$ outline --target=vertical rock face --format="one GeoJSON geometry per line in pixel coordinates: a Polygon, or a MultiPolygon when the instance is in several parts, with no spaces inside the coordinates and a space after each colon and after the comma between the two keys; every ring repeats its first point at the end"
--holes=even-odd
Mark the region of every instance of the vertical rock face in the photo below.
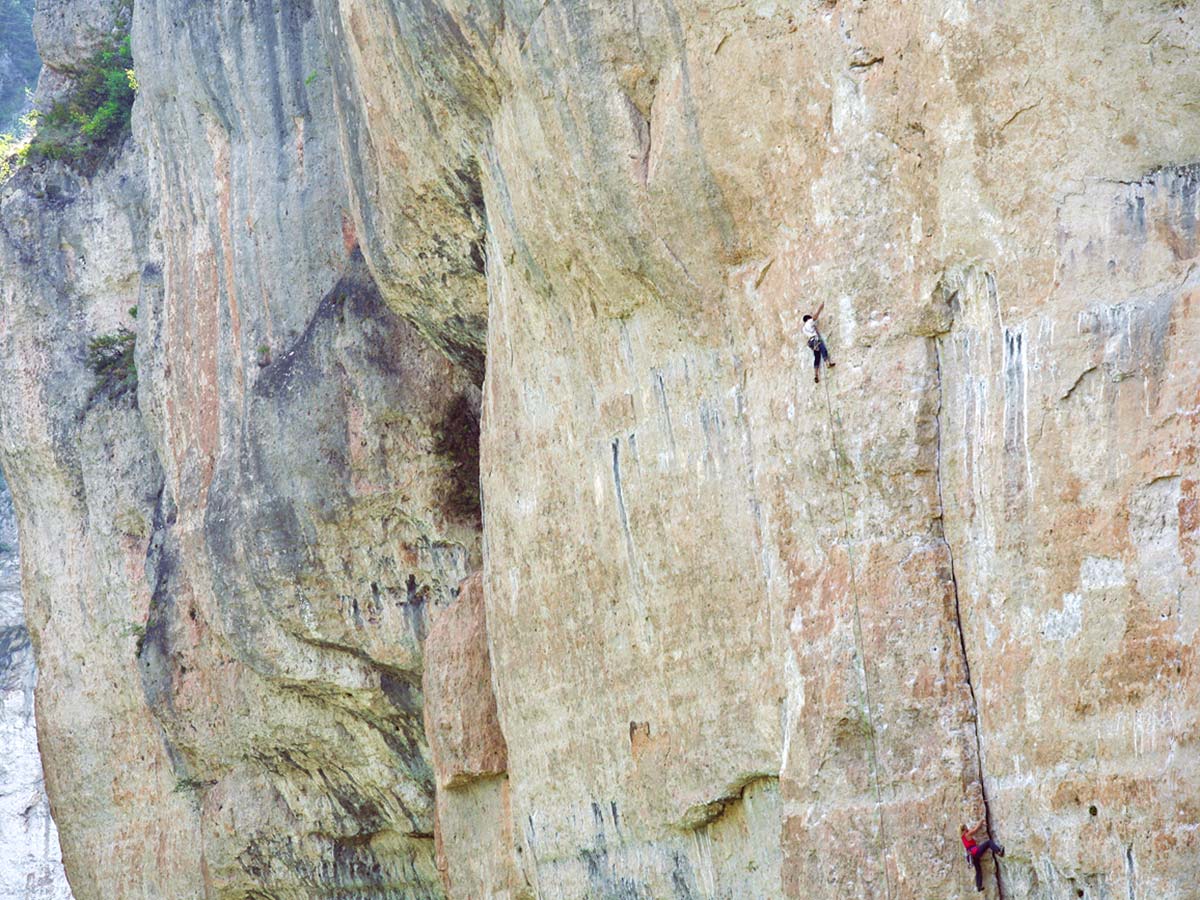
{"type": "MultiPolygon", "coordinates": [[[[1185,4],[962,3],[730,3],[719,9],[666,2],[144,2],[135,5],[133,43],[140,88],[132,138],[91,178],[51,164],[20,172],[2,191],[0,453],[21,517],[26,604],[41,671],[37,706],[51,792],[77,897],[892,898],[973,895],[957,827],[985,816],[1009,855],[983,864],[992,897],[1189,897],[1197,877],[1197,437],[1196,184],[1197,10],[1185,4]],[[123,324],[136,329],[137,392],[96,391],[87,343],[123,324]],[[815,385],[800,316],[824,304],[820,322],[838,366],[815,385]]],[[[91,39],[45,25],[46,60],[67,80],[91,39]]],[[[92,3],[54,2],[38,21],[80,22],[92,3]]]]}
{"type": "MultiPolygon", "coordinates": [[[[6,189],[4,267],[8,292],[5,460],[34,505],[20,508],[29,535],[24,562],[33,630],[45,663],[63,677],[44,680],[39,698],[49,769],[78,896],[433,896],[441,893],[434,861],[434,788],[422,729],[421,646],[430,609],[450,602],[462,577],[480,565],[477,472],[478,386],[386,305],[363,261],[339,173],[330,78],[305,80],[323,62],[316,16],[300,5],[246,12],[241,3],[179,21],[182,7],[138,12],[136,39],[162,50],[138,70],[146,80],[137,122],[147,139],[124,144],[90,180],[58,165],[22,171],[6,189]],[[86,353],[90,340],[122,326],[137,328],[136,392],[99,390],[86,353]],[[293,207],[256,187],[264,178],[295,186],[293,207]],[[239,33],[253,52],[235,52],[225,33],[239,33]]],[[[62,72],[93,48],[67,42],[54,57],[62,72]]]]}
{"type": "Polygon", "coordinates": [[[1188,166],[1159,169],[1125,183],[1091,185],[1067,203],[1057,222],[1063,301],[1022,319],[1004,307],[993,275],[977,268],[955,273],[945,286],[954,320],[950,333],[938,339],[945,434],[958,436],[942,448],[948,536],[955,549],[966,645],[973,664],[992,811],[1012,820],[1047,823],[1027,838],[1027,858],[1005,867],[1010,893],[1052,896],[1126,888],[1134,894],[1186,895],[1197,848],[1194,835],[1196,759],[1192,755],[1197,689],[1193,673],[1200,611],[1196,603],[1196,352],[1200,339],[1195,312],[1194,241],[1197,171],[1188,166]]]}
{"type": "Polygon", "coordinates": [[[536,888],[545,896],[755,895],[747,870],[718,867],[695,831],[778,777],[753,814],[774,817],[780,886],[762,896],[943,896],[971,890],[956,828],[985,814],[1011,851],[1001,879],[1006,897],[1153,891],[1185,896],[1193,880],[1196,752],[1189,710],[1196,587],[1183,481],[1194,462],[1196,373],[1174,372],[1194,347],[1190,166],[1196,143],[1171,78],[1197,23],[1189,12],[1147,8],[1128,18],[1052,5],[926,4],[904,9],[837,4],[692,12],[661,6],[552,5],[532,20],[495,119],[497,169],[489,271],[491,306],[483,455],[489,625],[515,817],[536,888]],[[798,319],[821,302],[837,373],[814,386],[798,319]],[[1059,399],[1089,365],[1092,399],[1075,422],[1059,399]],[[1111,49],[1099,82],[1073,80],[1094,46],[1111,49]],[[1038,476],[1080,489],[1033,496],[1038,476]],[[1178,780],[1150,789],[1141,779],[1168,767],[1178,780]],[[1128,671],[1134,645],[1146,674],[1128,671]]]}
{"type": "Polygon", "coordinates": [[[511,858],[513,836],[507,772],[507,748],[498,720],[487,631],[482,574],[478,572],[462,583],[458,600],[433,623],[425,643],[425,725],[437,787],[438,868],[449,896],[508,896],[524,887],[511,858]]]}
{"type": "Polygon", "coordinates": [[[41,63],[32,30],[33,0],[4,0],[0,5],[0,134],[15,132],[19,126],[18,120],[27,107],[27,91],[33,87],[41,67],[41,63]]]}
{"type": "Polygon", "coordinates": [[[139,662],[146,699],[165,736],[175,771],[190,786],[211,889],[221,895],[426,897],[436,892],[432,777],[421,722],[421,644],[430,610],[449,601],[460,580],[479,563],[478,503],[452,503],[475,479],[446,448],[477,419],[478,388],[389,308],[364,262],[341,175],[330,78],[316,10],[308,5],[179,4],[151,7],[135,15],[135,45],[159,49],[146,57],[141,113],[162,242],[162,260],[139,322],[139,399],[166,476],[151,540],[152,598],[139,662]],[[285,200],[263,183],[287,184],[285,200]]]}
{"type": "Polygon", "coordinates": [[[481,577],[477,574],[462,583],[457,603],[436,621],[427,637],[425,647],[425,727],[438,783],[445,788],[504,773],[507,767],[507,750],[497,717],[487,636],[481,577]]]}
{"type": "Polygon", "coordinates": [[[137,649],[144,633],[150,594],[145,562],[163,475],[130,395],[115,399],[94,391],[96,378],[86,361],[88,339],[130,320],[127,311],[138,302],[140,268],[133,249],[145,240],[144,209],[137,200],[142,183],[132,155],[126,155],[90,182],[63,170],[19,173],[7,187],[2,204],[4,227],[0,266],[6,274],[3,344],[3,457],[20,524],[24,597],[28,624],[40,667],[50,674],[38,680],[37,705],[47,788],[60,824],[64,860],[77,897],[101,896],[99,885],[121,884],[118,893],[169,896],[172,871],[195,879],[199,864],[197,831],[186,796],[172,792],[176,777],[159,729],[146,702],[137,665],[137,649]]]}
{"type": "Polygon", "coordinates": [[[28,633],[25,629],[20,590],[16,522],[7,485],[0,478],[0,761],[0,863],[0,897],[4,900],[70,900],[71,894],[62,866],[58,837],[45,791],[34,721],[34,689],[36,674],[28,633]]]}

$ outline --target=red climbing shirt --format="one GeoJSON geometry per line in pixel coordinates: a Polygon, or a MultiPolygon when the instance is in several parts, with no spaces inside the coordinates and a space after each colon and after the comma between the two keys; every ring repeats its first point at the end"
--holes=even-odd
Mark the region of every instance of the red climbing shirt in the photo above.
{"type": "Polygon", "coordinates": [[[968,853],[972,856],[976,856],[978,852],[978,844],[973,838],[966,834],[962,834],[962,842],[968,853]]]}

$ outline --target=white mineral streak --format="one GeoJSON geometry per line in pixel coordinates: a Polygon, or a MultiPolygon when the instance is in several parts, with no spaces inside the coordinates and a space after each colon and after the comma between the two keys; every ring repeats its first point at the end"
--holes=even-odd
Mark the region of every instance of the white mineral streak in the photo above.
{"type": "Polygon", "coordinates": [[[71,893],[63,869],[57,831],[53,822],[43,780],[34,719],[34,687],[36,676],[33,655],[25,628],[20,589],[16,523],[7,486],[0,477],[0,900],[69,900],[71,893]]]}

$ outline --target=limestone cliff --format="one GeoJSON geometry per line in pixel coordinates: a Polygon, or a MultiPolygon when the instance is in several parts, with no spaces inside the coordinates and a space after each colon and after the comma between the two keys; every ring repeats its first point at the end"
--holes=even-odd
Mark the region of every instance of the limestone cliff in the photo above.
{"type": "Polygon", "coordinates": [[[31,23],[34,6],[33,0],[0,0],[0,134],[15,132],[19,126],[18,119],[27,108],[27,92],[36,80],[41,64],[32,32],[31,23]]]}
{"type": "MultiPolygon", "coordinates": [[[[794,0],[712,5],[653,0],[136,1],[131,14],[137,93],[131,136],[75,160],[26,165],[0,196],[0,456],[20,517],[26,609],[39,663],[38,724],[67,870],[78,898],[892,898],[973,896],[957,824],[984,815],[1009,854],[985,869],[990,897],[1191,897],[1199,873],[1197,440],[1200,405],[1197,218],[1200,7],[1184,3],[794,0]],[[800,318],[819,304],[836,368],[815,385],[800,318]],[[115,377],[96,349],[125,347],[122,328],[137,336],[115,377]]],[[[38,14],[45,103],[69,94],[128,11],[105,0],[46,0],[38,14]]]]}
{"type": "Polygon", "coordinates": [[[0,900],[70,900],[71,895],[61,863],[58,837],[45,791],[34,720],[34,689],[36,675],[28,633],[24,625],[19,581],[16,525],[7,485],[0,478],[0,900]]]}

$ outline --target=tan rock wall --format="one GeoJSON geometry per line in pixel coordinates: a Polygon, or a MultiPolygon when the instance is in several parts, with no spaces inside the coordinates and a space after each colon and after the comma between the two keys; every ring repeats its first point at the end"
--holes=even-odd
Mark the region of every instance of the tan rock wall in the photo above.
{"type": "Polygon", "coordinates": [[[425,727],[437,788],[436,830],[439,869],[448,895],[458,897],[527,897],[527,887],[514,866],[514,843],[507,769],[507,749],[497,716],[481,573],[475,573],[461,584],[458,599],[435,618],[424,645],[424,671],[425,727]]]}
{"type": "Polygon", "coordinates": [[[26,570],[32,625],[45,640],[48,681],[41,722],[50,789],[63,822],[66,861],[79,897],[308,896],[350,891],[420,897],[441,895],[434,863],[434,789],[421,722],[421,647],[430,610],[449,601],[460,578],[479,565],[477,486],[460,437],[477,429],[478,388],[384,304],[363,262],[345,202],[330,78],[305,80],[325,59],[313,9],[227,7],[147,8],[138,12],[134,40],[144,87],[135,110],[137,141],[90,184],[57,165],[26,174],[7,188],[5,291],[15,313],[4,320],[14,376],[7,384],[5,462],[21,495],[22,532],[31,535],[26,570]],[[137,329],[138,399],[94,396],[83,347],[121,323],[137,329]],[[61,610],[72,593],[95,598],[77,616],[61,610]]]}
{"type": "Polygon", "coordinates": [[[1036,822],[1007,870],[1014,893],[1056,897],[1060,891],[1120,889],[1172,896],[1186,896],[1195,856],[1192,797],[1196,791],[1193,663],[1197,620],[1194,560],[1196,431],[1194,418],[1196,329],[1190,239],[1195,173],[1187,167],[1161,170],[1131,184],[1096,186],[1058,218],[1061,281],[1079,283],[1098,265],[1110,269],[1112,282],[1136,281],[1136,289],[1079,290],[1074,303],[1051,306],[1025,318],[1007,307],[996,283],[976,272],[965,278],[956,297],[954,328],[941,340],[948,432],[959,436],[945,447],[946,484],[954,486],[950,538],[957,549],[968,649],[977,681],[993,812],[1000,822],[1036,822]]]}
{"type": "Polygon", "coordinates": [[[425,730],[438,783],[442,787],[456,787],[477,779],[503,774],[507,767],[507,750],[497,717],[488,644],[482,580],[478,573],[462,582],[457,600],[435,620],[426,638],[424,653],[425,730]]]}
{"type": "MultiPolygon", "coordinates": [[[[789,896],[943,896],[971,890],[957,843],[957,822],[981,813],[978,746],[997,835],[1010,845],[1005,896],[1153,889],[1186,896],[1190,854],[1150,850],[1186,841],[1195,749],[1185,715],[1159,716],[1152,727],[1179,773],[1152,795],[1166,816],[1148,832],[1136,807],[1110,808],[1108,824],[1048,812],[1066,799],[1033,801],[1086,759],[1086,751],[1016,728],[1017,747],[999,748],[1022,695],[1088,705],[1103,662],[1080,645],[1071,679],[1058,672],[1068,647],[988,644],[977,600],[984,582],[1015,619],[1064,621],[1058,596],[1023,550],[1035,547],[1077,582],[1083,561],[1072,541],[1043,543],[1011,496],[1039,441],[1024,408],[1078,329],[1106,334],[1086,341],[1092,355],[1145,353],[1142,404],[1105,416],[1092,409],[1073,454],[1122,469],[1103,449],[1131,439],[1159,446],[1150,384],[1162,379],[1189,397],[1195,376],[1167,375],[1167,359],[1189,357],[1186,300],[1194,193],[1151,199],[1175,218],[1156,246],[1113,220],[1107,199],[1078,212],[1080,195],[1192,157],[1195,136],[1177,99],[1192,75],[1176,65],[1196,23],[1186,8],[936,4],[843,5],[652,11],[551,5],[529,32],[515,92],[501,101],[496,202],[511,196],[517,222],[495,224],[484,442],[485,499],[487,544],[489,618],[516,817],[543,818],[545,835],[525,830],[547,896],[670,894],[672,873],[699,866],[657,829],[676,820],[671,805],[717,800],[742,777],[775,772],[782,786],[782,893],[789,896]],[[949,353],[969,339],[949,294],[974,266],[992,274],[1004,328],[1041,339],[1040,363],[1005,367],[1001,325],[969,363],[949,353]],[[638,168],[637,121],[622,133],[615,110],[637,105],[620,83],[621,47],[654,48],[648,164],[638,168]],[[813,388],[799,335],[799,314],[821,302],[837,368],[827,395],[813,388]],[[590,272],[621,256],[598,247],[608,225],[624,230],[642,288],[590,272]],[[686,276],[656,276],[653,262],[680,226],[717,272],[680,257],[686,276]],[[964,514],[958,447],[991,450],[973,512],[964,514]],[[611,825],[588,820],[591,799],[614,804],[630,827],[614,850],[611,825]],[[1148,305],[1156,307],[1089,326],[1091,305],[1148,305]],[[988,428],[964,408],[968,387],[987,395],[988,428]],[[1033,652],[1056,662],[1032,684],[1021,655],[1033,652]],[[598,875],[566,850],[572,844],[613,863],[598,875]],[[982,712],[977,735],[957,613],[982,712]],[[1151,271],[1164,252],[1175,253],[1175,275],[1151,271]],[[1136,868],[1144,851],[1164,867],[1153,877],[1136,868]],[[545,546],[570,547],[569,561],[545,560],[545,546]],[[1033,744],[1049,751],[1040,764],[1019,761],[1033,744]],[[654,210],[650,234],[641,233],[640,209],[654,210]],[[1069,237],[1076,215],[1090,230],[1069,237]],[[1021,672],[1021,688],[998,673],[1021,672]]],[[[1186,706],[1186,666],[1167,679],[1167,663],[1191,644],[1186,632],[1149,652],[1170,708],[1186,706]]],[[[1142,734],[1140,698],[1113,700],[1107,734],[1142,734]]],[[[1172,525],[1151,531],[1149,553],[1183,573],[1173,549],[1172,525]]],[[[1083,480],[1121,516],[1122,491],[1095,468],[1083,480]]],[[[1094,518],[1071,494],[1044,501],[1051,517],[1094,518]]],[[[1165,407],[1184,447],[1194,438],[1186,400],[1165,407]]],[[[1175,509],[1172,487],[1137,505],[1175,509]]],[[[1172,574],[1181,611],[1195,586],[1172,574]]],[[[1122,617],[1097,625],[1119,646],[1122,617]]],[[[1161,474],[1184,479],[1172,449],[1161,474]]],[[[1155,677],[1111,671],[1109,684],[1155,677]]],[[[1187,170],[1156,177],[1183,186],[1187,170]]],[[[1046,467],[1063,472],[1049,444],[1046,467]]]]}
{"type": "Polygon", "coordinates": [[[4,271],[4,319],[0,330],[3,412],[0,446],[18,517],[26,617],[43,677],[37,687],[39,742],[51,804],[59,829],[65,865],[75,898],[170,896],[182,872],[194,884],[201,867],[202,850],[196,821],[185,796],[175,791],[176,779],[169,753],[144,697],[136,659],[152,590],[144,565],[162,474],[145,431],[129,403],[92,402],[95,377],[85,363],[87,339],[130,321],[127,310],[138,302],[137,242],[145,236],[136,220],[137,171],[128,157],[86,187],[60,172],[35,173],[4,190],[0,271],[4,271]],[[48,216],[46,197],[55,198],[48,216]]]}
{"type": "Polygon", "coordinates": [[[214,893],[232,897],[258,890],[295,898],[344,891],[420,897],[435,895],[433,782],[422,726],[421,647],[431,609],[448,602],[459,580],[479,562],[477,510],[462,510],[446,500],[474,476],[444,450],[449,434],[469,425],[479,395],[469,377],[428,346],[386,306],[367,268],[347,192],[335,110],[342,85],[331,74],[318,7],[301,3],[274,8],[231,3],[204,9],[164,3],[138,12],[134,39],[151,85],[140,99],[138,134],[149,151],[163,238],[162,287],[144,326],[147,407],[165,460],[169,499],[143,671],[148,698],[197,793],[214,893]]]}
{"type": "Polygon", "coordinates": [[[1009,897],[1188,896],[1195,878],[1196,708],[1195,288],[1196,10],[1189,4],[760,2],[711,6],[660,1],[217,4],[146,0],[135,9],[136,155],[92,185],[24,186],[6,197],[5,314],[4,460],[31,545],[25,579],[48,697],[42,726],[68,866],[94,896],[688,897],[960,897],[974,893],[956,827],[985,813],[1009,853],[987,891],[1009,897]],[[79,358],[86,335],[112,328],[138,302],[138,409],[95,409],[79,358]],[[71,679],[93,692],[138,762],[76,733],[71,679]],[[146,171],[150,198],[116,248],[98,252],[102,224],[123,215],[121,179],[146,171]],[[819,304],[836,369],[815,386],[799,319],[819,304]],[[123,656],[100,640],[132,598],[146,638],[123,656]],[[458,452],[481,407],[482,528],[472,507],[473,460],[458,452]],[[135,780],[131,796],[98,794],[97,767],[135,780]],[[165,861],[140,870],[152,845],[165,861]],[[76,594],[84,613],[57,613],[76,594]]]}

